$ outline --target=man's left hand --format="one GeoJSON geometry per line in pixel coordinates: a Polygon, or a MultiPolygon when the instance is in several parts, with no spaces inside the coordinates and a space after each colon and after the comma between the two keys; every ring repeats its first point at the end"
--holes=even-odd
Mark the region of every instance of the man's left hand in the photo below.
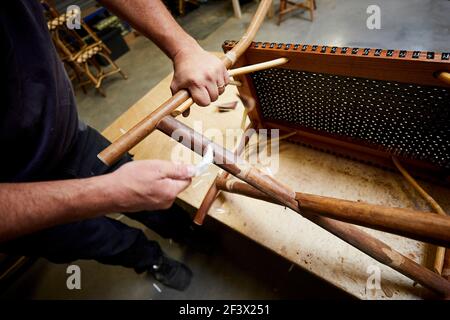
{"type": "Polygon", "coordinates": [[[174,68],[174,76],[171,85],[171,89],[173,94],[182,89],[187,89],[190,93],[195,103],[200,106],[207,106],[212,102],[217,100],[218,96],[224,92],[225,88],[229,81],[228,73],[221,60],[214,55],[204,50],[200,47],[196,47],[179,51],[175,56],[173,60],[174,68]]]}

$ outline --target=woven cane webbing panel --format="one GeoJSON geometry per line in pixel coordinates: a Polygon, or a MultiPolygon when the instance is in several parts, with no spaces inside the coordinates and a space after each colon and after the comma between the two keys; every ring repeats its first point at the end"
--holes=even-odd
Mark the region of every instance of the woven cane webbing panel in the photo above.
{"type": "Polygon", "coordinates": [[[252,78],[264,120],[284,121],[301,128],[307,128],[338,136],[347,140],[370,144],[393,155],[400,155],[407,158],[429,162],[448,169],[450,168],[450,89],[439,87],[428,87],[416,85],[307,72],[283,69],[269,69],[252,74],[252,78]]]}

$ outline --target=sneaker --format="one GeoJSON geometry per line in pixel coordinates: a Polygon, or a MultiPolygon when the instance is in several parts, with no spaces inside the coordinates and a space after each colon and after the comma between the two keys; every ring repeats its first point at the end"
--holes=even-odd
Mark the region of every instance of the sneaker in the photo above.
{"type": "Polygon", "coordinates": [[[150,229],[154,231],[164,238],[171,239],[177,243],[188,247],[193,250],[208,254],[211,254],[218,245],[217,237],[214,233],[210,232],[204,227],[197,226],[192,221],[190,216],[182,207],[175,203],[170,209],[158,212],[156,215],[151,212],[143,212],[130,214],[129,217],[142,223],[150,229]]]}
{"type": "Polygon", "coordinates": [[[184,291],[189,285],[193,274],[191,270],[185,265],[164,255],[161,258],[161,262],[152,266],[152,269],[148,271],[153,275],[156,280],[169,287],[180,291],[184,291]]]}

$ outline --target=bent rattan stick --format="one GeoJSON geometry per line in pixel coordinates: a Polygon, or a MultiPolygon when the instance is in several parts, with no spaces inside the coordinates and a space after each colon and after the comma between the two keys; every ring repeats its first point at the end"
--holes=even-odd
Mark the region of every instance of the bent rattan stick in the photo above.
{"type": "Polygon", "coordinates": [[[240,81],[230,79],[229,84],[230,85],[234,85],[238,87],[242,86],[242,82],[240,81]]]}
{"type": "MultiPolygon", "coordinates": [[[[382,263],[390,267],[445,297],[448,297],[450,288],[450,282],[449,282],[437,274],[420,265],[396,251],[386,244],[363,231],[350,224],[319,216],[302,210],[302,214],[306,214],[306,218],[328,231],[382,263]]],[[[264,193],[245,183],[238,181],[230,181],[225,179],[219,178],[216,185],[217,189],[250,197],[282,205],[285,205],[278,202],[264,193]]]]}
{"type": "Polygon", "coordinates": [[[255,168],[239,164],[234,161],[235,156],[229,151],[217,145],[202,135],[196,132],[182,123],[171,117],[165,117],[158,123],[158,129],[167,135],[172,137],[176,131],[177,141],[199,154],[203,154],[204,150],[209,145],[214,149],[214,163],[236,177],[246,182],[268,196],[274,201],[292,209],[327,230],[374,258],[429,288],[445,296],[450,296],[450,283],[435,273],[416,263],[397,252],[379,240],[369,235],[350,224],[300,210],[296,193],[275,180],[263,175],[255,168]]]}
{"type": "MultiPolygon", "coordinates": [[[[160,120],[166,116],[170,115],[173,111],[190,98],[188,90],[180,90],[150,114],[143,119],[101,152],[97,157],[108,166],[113,164],[124,154],[131,149],[146,137],[153,131],[160,120]]],[[[271,0],[262,0],[259,5],[257,10],[247,30],[241,38],[237,45],[231,50],[224,55],[221,59],[227,69],[231,67],[235,62],[239,58],[252,42],[268,11],[271,5],[271,0]]]]}
{"type": "Polygon", "coordinates": [[[311,195],[311,198],[298,199],[298,195],[294,191],[240,159],[236,161],[233,153],[213,143],[195,131],[171,117],[165,117],[158,125],[158,129],[170,136],[174,131],[183,138],[180,142],[195,149],[203,149],[210,143],[214,150],[214,161],[218,166],[266,193],[294,210],[298,210],[298,201],[301,201],[300,206],[307,205],[317,213],[335,219],[401,235],[414,239],[431,243],[442,246],[450,247],[450,217],[437,215],[424,212],[398,208],[393,208],[311,195]],[[190,144],[195,143],[196,147],[190,144]]]}
{"type": "Polygon", "coordinates": [[[271,68],[272,68],[285,64],[289,61],[287,58],[281,57],[283,58],[279,58],[272,60],[266,61],[264,62],[246,66],[229,70],[228,73],[229,75],[234,77],[234,76],[246,74],[271,68]]]}
{"type": "MultiPolygon", "coordinates": [[[[400,163],[396,157],[392,157],[393,162],[397,168],[408,182],[428,203],[435,211],[437,213],[441,215],[446,216],[445,212],[439,204],[425,191],[400,163]]],[[[442,270],[444,265],[445,255],[446,248],[440,246],[436,248],[434,264],[433,266],[435,271],[439,274],[442,274],[442,270]]]]}

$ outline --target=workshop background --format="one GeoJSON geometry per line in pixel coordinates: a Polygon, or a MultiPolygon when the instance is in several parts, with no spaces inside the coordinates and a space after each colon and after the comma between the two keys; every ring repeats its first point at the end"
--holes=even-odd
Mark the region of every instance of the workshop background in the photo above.
{"type": "MultiPolygon", "coordinates": [[[[73,262],[81,267],[83,279],[82,290],[68,290],[66,286],[67,264],[57,265],[42,259],[33,260],[21,257],[0,256],[0,298],[5,299],[272,299],[327,298],[352,299],[350,295],[305,271],[295,266],[290,262],[210,218],[204,228],[214,236],[214,247],[212,252],[204,253],[159,237],[150,230],[145,229],[146,236],[158,240],[169,255],[186,263],[194,272],[193,283],[184,293],[155,285],[156,281],[144,274],[138,275],[133,270],[117,266],[108,266],[92,261],[79,261],[73,262]]],[[[280,24],[279,0],[274,0],[272,18],[267,18],[257,35],[256,40],[273,42],[323,44],[353,47],[392,48],[441,52],[449,50],[450,18],[450,2],[446,0],[379,0],[375,3],[383,8],[381,30],[370,30],[364,26],[367,18],[366,8],[374,2],[370,0],[315,0],[314,19],[310,22],[310,10],[300,9],[282,16],[280,24]]],[[[70,4],[81,7],[83,19],[90,29],[111,51],[109,56],[117,66],[113,68],[105,58],[100,57],[94,67],[105,73],[99,77],[78,73],[69,65],[65,65],[74,84],[80,117],[89,125],[99,130],[103,130],[172,71],[172,63],[154,44],[93,0],[62,1],[48,1],[57,12],[63,13],[70,4]]],[[[259,1],[243,0],[164,0],[166,4],[183,28],[196,39],[206,50],[221,51],[223,40],[236,40],[240,38],[255,10],[259,1]]],[[[121,221],[142,228],[141,226],[125,217],[120,217],[121,221]]],[[[87,31],[79,37],[89,44],[90,35],[87,31]]],[[[88,54],[96,54],[95,50],[88,54]]]]}

